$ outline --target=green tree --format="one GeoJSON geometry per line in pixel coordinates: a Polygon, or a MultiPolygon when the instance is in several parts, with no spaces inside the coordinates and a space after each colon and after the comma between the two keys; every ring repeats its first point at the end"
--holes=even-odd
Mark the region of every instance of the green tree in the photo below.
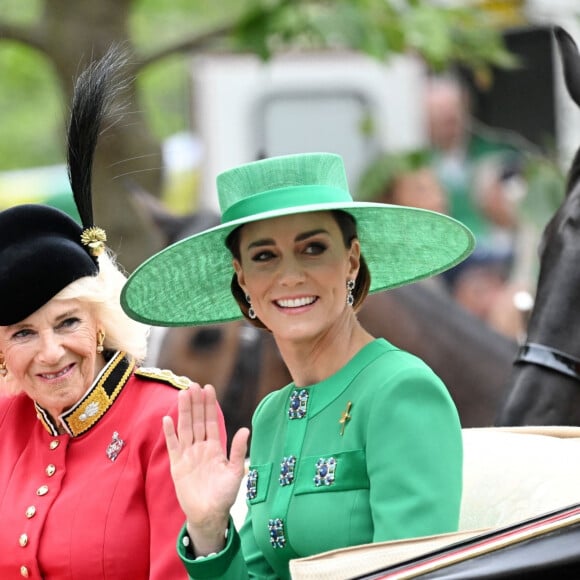
{"type": "Polygon", "coordinates": [[[513,64],[489,15],[475,8],[445,8],[426,0],[173,0],[169,3],[157,0],[0,0],[0,71],[10,71],[8,87],[18,85],[22,91],[19,95],[8,89],[0,93],[3,133],[0,168],[14,167],[61,161],[64,157],[64,122],[72,88],[72,80],[87,60],[100,57],[112,43],[124,44],[130,51],[128,99],[131,104],[123,123],[110,127],[102,136],[94,163],[95,211],[98,222],[107,230],[112,248],[117,251],[123,264],[130,270],[157,249],[160,243],[139,218],[127,194],[124,178],[129,176],[147,190],[160,193],[162,182],[161,138],[187,125],[189,98],[186,69],[193,54],[205,51],[248,51],[266,58],[289,47],[316,48],[353,48],[383,59],[398,52],[415,51],[435,70],[456,62],[468,67],[485,79],[492,65],[506,66],[513,64]]]}

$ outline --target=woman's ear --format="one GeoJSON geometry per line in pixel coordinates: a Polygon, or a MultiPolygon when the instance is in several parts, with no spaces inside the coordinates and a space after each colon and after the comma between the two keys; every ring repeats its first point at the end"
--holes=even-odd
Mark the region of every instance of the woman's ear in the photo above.
{"type": "Polygon", "coordinates": [[[361,258],[361,253],[360,244],[359,240],[356,238],[352,240],[349,252],[349,277],[354,280],[355,280],[358,274],[360,268],[361,258]]]}
{"type": "Polygon", "coordinates": [[[238,260],[234,258],[232,262],[234,269],[235,273],[237,277],[238,284],[243,291],[246,292],[245,287],[245,280],[243,270],[241,264],[238,260]]]}

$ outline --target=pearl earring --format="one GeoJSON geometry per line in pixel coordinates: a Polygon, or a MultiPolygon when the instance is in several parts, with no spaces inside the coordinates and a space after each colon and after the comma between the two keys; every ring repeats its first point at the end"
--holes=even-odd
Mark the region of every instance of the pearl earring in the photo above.
{"type": "Polygon", "coordinates": [[[98,330],[97,335],[97,343],[96,350],[97,354],[101,354],[104,350],[104,346],[105,334],[102,330],[98,330]]]}

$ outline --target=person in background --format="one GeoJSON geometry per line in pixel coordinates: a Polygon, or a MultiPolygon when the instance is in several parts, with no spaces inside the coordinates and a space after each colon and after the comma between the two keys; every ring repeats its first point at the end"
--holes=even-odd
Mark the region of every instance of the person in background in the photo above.
{"type": "Polygon", "coordinates": [[[383,153],[373,160],[364,171],[356,188],[355,198],[361,200],[414,207],[425,209],[441,213],[448,214],[449,208],[447,194],[443,188],[431,164],[430,151],[423,149],[417,149],[394,153],[383,153]]]}
{"type": "Polygon", "coordinates": [[[504,133],[484,126],[473,117],[469,92],[460,79],[450,75],[433,76],[428,80],[425,98],[425,106],[432,165],[443,187],[448,194],[450,215],[466,224],[473,232],[477,240],[474,252],[466,261],[443,275],[455,300],[467,310],[500,332],[516,339],[520,338],[524,319],[514,299],[522,291],[522,284],[512,278],[518,259],[518,235],[521,224],[519,208],[527,188],[521,172],[526,151],[514,137],[507,138],[504,133]]]}
{"type": "MultiPolygon", "coordinates": [[[[354,198],[358,200],[413,207],[448,214],[448,199],[431,164],[429,151],[425,149],[415,149],[405,151],[380,154],[365,168],[356,186],[354,198]]],[[[448,288],[441,276],[432,276],[420,282],[436,290],[449,294],[448,288]]]]}
{"type": "MultiPolygon", "coordinates": [[[[173,540],[184,520],[172,483],[161,422],[164,415],[177,417],[178,390],[188,388],[190,380],[165,371],[138,367],[146,352],[148,328],[126,316],[120,306],[120,293],[126,278],[106,244],[106,233],[92,222],[91,165],[99,128],[117,91],[115,76],[125,59],[113,50],[82,73],[75,86],[68,139],[68,157],[71,185],[83,227],[59,209],[40,204],[18,205],[0,212],[0,465],[0,579],[9,580],[25,578],[102,580],[166,580],[186,577],[173,540]]],[[[216,425],[216,437],[225,447],[224,421],[216,425]]]]}
{"type": "Polygon", "coordinates": [[[471,261],[483,252],[496,254],[498,259],[510,257],[512,230],[518,225],[517,200],[519,193],[512,188],[510,178],[517,174],[521,159],[521,151],[512,144],[500,136],[499,132],[483,126],[472,117],[469,93],[458,78],[444,75],[428,79],[425,96],[425,111],[431,163],[449,199],[449,214],[468,226],[476,236],[477,244],[471,261]]]}
{"type": "MultiPolygon", "coordinates": [[[[466,310],[498,332],[517,339],[520,335],[524,318],[514,301],[515,294],[521,290],[521,285],[508,283],[509,270],[502,261],[475,259],[471,256],[453,270],[447,271],[440,276],[432,277],[422,282],[449,295],[466,310]]],[[[392,153],[384,153],[371,162],[364,172],[357,186],[356,198],[362,200],[399,205],[405,205],[442,213],[449,213],[449,199],[431,163],[430,151],[423,149],[392,153]]]]}
{"type": "Polygon", "coordinates": [[[463,260],[473,248],[473,237],[467,228],[447,216],[410,207],[352,201],[342,158],[331,153],[309,153],[263,159],[225,171],[216,178],[223,223],[166,248],[142,264],[130,277],[122,293],[122,308],[137,321],[162,325],[214,324],[243,317],[272,333],[293,381],[264,398],[254,413],[246,498],[249,505],[246,520],[238,533],[230,516],[244,473],[248,428],[241,428],[233,438],[229,459],[224,453],[218,434],[214,388],[194,386],[190,394],[180,394],[178,431],[171,416],[163,420],[174,485],[187,521],[178,539],[178,551],[191,578],[289,578],[290,559],[363,543],[449,532],[457,530],[462,486],[462,436],[457,412],[444,384],[422,360],[363,330],[356,315],[367,294],[406,284],[439,273],[463,260]]]}

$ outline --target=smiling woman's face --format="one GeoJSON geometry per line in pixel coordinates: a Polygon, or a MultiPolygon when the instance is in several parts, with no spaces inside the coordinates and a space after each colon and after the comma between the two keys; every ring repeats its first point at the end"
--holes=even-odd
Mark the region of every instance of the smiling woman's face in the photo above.
{"type": "Polygon", "coordinates": [[[354,240],[350,248],[346,248],[340,228],[331,212],[313,212],[286,216],[245,224],[240,233],[240,261],[233,261],[240,285],[250,297],[257,316],[272,332],[277,339],[297,340],[314,338],[331,327],[340,317],[350,315],[351,308],[346,306],[347,280],[356,278],[360,262],[360,248],[358,240],[354,240]]]}
{"type": "Polygon", "coordinates": [[[8,374],[6,380],[14,381],[19,388],[46,410],[55,418],[79,401],[90,386],[102,366],[102,359],[96,354],[96,339],[98,328],[98,323],[91,309],[77,300],[61,300],[53,299],[20,323],[0,327],[0,352],[4,357],[8,374]]]}

